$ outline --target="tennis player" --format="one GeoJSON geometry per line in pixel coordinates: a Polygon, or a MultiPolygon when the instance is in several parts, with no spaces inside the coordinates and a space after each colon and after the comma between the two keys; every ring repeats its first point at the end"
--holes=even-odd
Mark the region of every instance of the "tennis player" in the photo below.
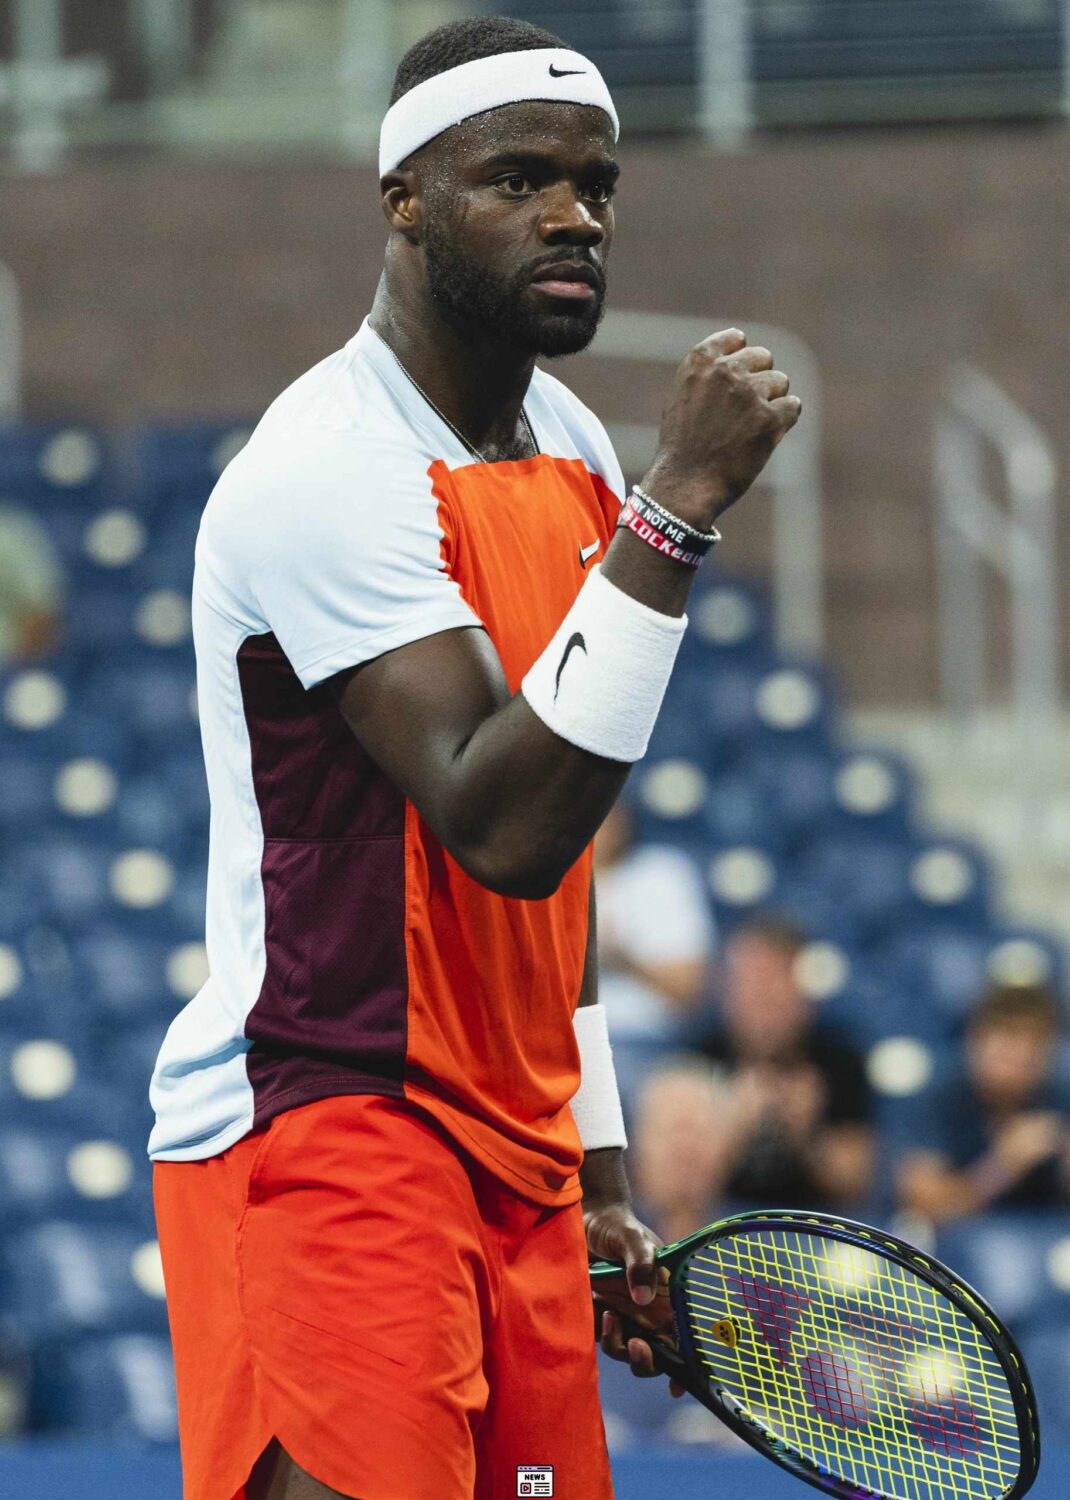
{"type": "MultiPolygon", "coordinates": [[[[745,490],[800,410],[769,356],[734,330],[711,336],[684,359],[672,391],[654,466],[630,498],[601,424],[534,360],[582,350],[599,324],[612,231],[617,113],[597,69],[553,35],[516,21],[479,18],[435,30],[403,58],[380,138],[381,203],[389,226],[385,268],[370,315],[352,340],[280,395],[210,497],[197,542],[194,608],[200,712],[212,808],[207,927],[211,979],[171,1026],[154,1075],[156,1200],[176,1361],[186,1499],[497,1500],[524,1493],[602,1500],[612,1493],[596,1384],[587,1254],[625,1261],[631,1311],[653,1317],[656,1236],[633,1216],[622,1158],[626,1139],[594,969],[590,841],[648,740],[684,628],[687,594],[720,512],[745,490]]],[[[606,1313],[605,1348],[648,1371],[650,1351],[606,1313]]]]}

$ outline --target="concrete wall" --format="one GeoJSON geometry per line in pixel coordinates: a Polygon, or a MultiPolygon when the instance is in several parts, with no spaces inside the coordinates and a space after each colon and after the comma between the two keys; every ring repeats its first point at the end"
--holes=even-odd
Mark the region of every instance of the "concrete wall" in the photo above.
{"type": "MultiPolygon", "coordinates": [[[[924,701],[935,693],[930,481],[931,415],[945,369],[954,359],[969,358],[994,377],[1043,424],[1060,449],[1063,475],[1070,471],[1066,412],[1070,378],[1067,260],[1070,214],[1069,133],[1055,126],[783,136],[736,157],[714,159],[685,144],[626,148],[611,286],[615,306],[756,319],[791,329],[814,346],[825,385],[826,536],[831,654],[855,701],[924,701]]],[[[298,372],[346,339],[365,311],[376,281],[384,232],[371,171],[311,160],[252,165],[142,160],[93,166],[55,177],[0,182],[0,257],[12,266],[24,288],[27,341],[25,404],[29,417],[80,417],[111,424],[219,413],[255,413],[298,372]]],[[[627,381],[593,358],[556,367],[608,419],[649,420],[659,409],[664,373],[638,370],[627,381]]],[[[725,561],[761,569],[767,550],[767,517],[757,495],[726,524],[725,561]]]]}

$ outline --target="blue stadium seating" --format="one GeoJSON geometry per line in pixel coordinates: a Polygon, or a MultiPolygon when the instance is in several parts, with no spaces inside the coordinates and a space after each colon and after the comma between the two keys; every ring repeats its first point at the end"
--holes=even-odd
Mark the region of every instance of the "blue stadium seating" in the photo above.
{"type": "Polygon", "coordinates": [[[4,1249],[4,1275],[0,1301],[5,1326],[32,1343],[90,1333],[166,1333],[166,1317],[157,1247],[142,1227],[120,1222],[86,1224],[72,1219],[48,1219],[8,1237],[4,1249]]]}
{"type": "Polygon", "coordinates": [[[145,1235],[151,1231],[150,1175],[141,1142],[133,1153],[127,1143],[109,1138],[90,1137],[70,1127],[32,1128],[27,1124],[0,1124],[0,1218],[6,1232],[41,1219],[59,1218],[96,1223],[124,1220],[141,1225],[145,1235]]]}
{"type": "Polygon", "coordinates": [[[48,1348],[48,1358],[39,1362],[34,1392],[34,1414],[40,1429],[141,1443],[169,1443],[177,1440],[177,1408],[173,1367],[168,1339],[158,1333],[125,1333],[66,1340],[48,1348]]]}
{"type": "Polygon", "coordinates": [[[938,1254],[990,1299],[1015,1333],[1058,1327],[1070,1331],[1070,1213],[1050,1212],[1044,1214],[1032,1213],[994,1215],[980,1221],[959,1223],[944,1228],[937,1239],[938,1254]]]}

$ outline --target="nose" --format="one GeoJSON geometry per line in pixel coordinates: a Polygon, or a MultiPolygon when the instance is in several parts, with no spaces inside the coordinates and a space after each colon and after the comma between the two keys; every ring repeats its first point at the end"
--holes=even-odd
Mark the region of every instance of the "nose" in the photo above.
{"type": "Polygon", "coordinates": [[[568,244],[591,247],[601,244],[605,238],[605,228],[571,184],[562,184],[552,193],[546,195],[539,223],[540,237],[545,244],[568,244]]]}

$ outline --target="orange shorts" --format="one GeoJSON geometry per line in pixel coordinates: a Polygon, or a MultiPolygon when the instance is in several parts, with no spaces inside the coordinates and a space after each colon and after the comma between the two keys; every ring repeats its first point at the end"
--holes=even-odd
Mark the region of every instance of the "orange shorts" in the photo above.
{"type": "Polygon", "coordinates": [[[610,1500],[612,1490],[599,1403],[587,1258],[580,1205],[546,1209],[524,1200],[460,1151],[432,1120],[403,1103],[372,1095],[320,1100],[276,1117],[266,1129],[205,1161],[156,1164],[155,1195],[178,1383],[185,1500],[242,1500],[249,1471],[273,1435],[299,1465],[334,1491],[367,1500],[512,1500],[522,1466],[553,1466],[554,1496],[575,1500],[610,1500]]]}

